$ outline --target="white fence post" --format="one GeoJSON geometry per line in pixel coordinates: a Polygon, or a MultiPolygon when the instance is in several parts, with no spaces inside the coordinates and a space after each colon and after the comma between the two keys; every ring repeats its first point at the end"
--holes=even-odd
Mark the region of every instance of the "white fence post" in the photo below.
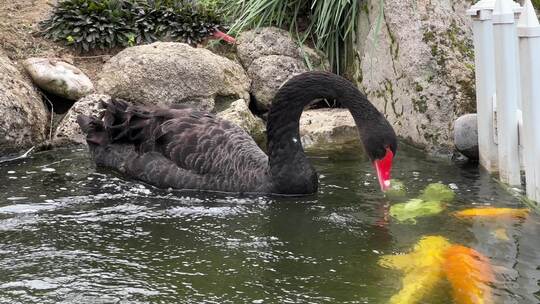
{"type": "Polygon", "coordinates": [[[501,181],[512,186],[518,186],[521,184],[520,173],[520,166],[518,140],[518,131],[517,110],[519,94],[518,90],[519,86],[519,70],[516,64],[517,52],[517,34],[513,8],[514,2],[511,0],[496,0],[492,18],[493,24],[495,55],[497,114],[498,152],[499,164],[499,173],[501,181]]]}
{"type": "Polygon", "coordinates": [[[527,195],[530,199],[538,201],[540,198],[540,25],[534,9],[530,0],[525,0],[524,5],[524,9],[519,20],[518,27],[521,74],[522,107],[523,123],[522,129],[523,133],[522,141],[526,179],[526,185],[527,195]]]}
{"type": "Polygon", "coordinates": [[[493,96],[495,92],[495,68],[492,16],[494,5],[494,0],[481,0],[470,8],[467,12],[473,19],[473,37],[475,56],[476,94],[477,110],[479,155],[480,165],[490,172],[497,171],[498,167],[497,146],[495,142],[493,104],[493,96]]]}

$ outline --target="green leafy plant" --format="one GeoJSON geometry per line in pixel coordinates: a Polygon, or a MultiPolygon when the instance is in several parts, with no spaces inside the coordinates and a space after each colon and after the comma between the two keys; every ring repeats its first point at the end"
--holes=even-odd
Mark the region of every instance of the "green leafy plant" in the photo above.
{"type": "Polygon", "coordinates": [[[454,192],[449,186],[439,183],[430,183],[422,192],[420,198],[426,201],[436,201],[449,202],[453,200],[455,196],[454,192]]]}
{"type": "Polygon", "coordinates": [[[532,3],[535,9],[538,10],[540,9],[540,0],[532,0],[532,3]]]}
{"type": "Polygon", "coordinates": [[[423,217],[437,214],[443,211],[445,207],[443,202],[439,201],[425,201],[421,199],[411,199],[405,203],[401,203],[395,204],[390,207],[390,215],[396,219],[401,222],[408,222],[416,224],[416,217],[423,217]]]}
{"type": "Polygon", "coordinates": [[[131,46],[136,44],[149,43],[162,39],[186,42],[191,44],[199,42],[214,31],[221,22],[219,17],[202,5],[194,5],[191,1],[173,0],[61,0],[54,9],[51,17],[41,23],[43,31],[45,37],[72,45],[84,51],[98,48],[102,49],[120,46],[131,46]]]}
{"type": "Polygon", "coordinates": [[[129,39],[129,35],[133,34],[133,30],[125,21],[125,6],[126,2],[121,1],[87,0],[72,0],[59,2],[55,9],[52,17],[41,23],[46,37],[58,41],[65,41],[83,50],[87,51],[94,48],[110,48],[122,45],[127,45],[129,39]]]}

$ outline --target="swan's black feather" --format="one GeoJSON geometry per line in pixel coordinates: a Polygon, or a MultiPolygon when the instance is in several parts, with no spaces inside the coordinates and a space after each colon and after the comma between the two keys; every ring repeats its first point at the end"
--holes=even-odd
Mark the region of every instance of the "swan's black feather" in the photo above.
{"type": "Polygon", "coordinates": [[[169,109],[157,107],[132,106],[121,100],[115,99],[103,105],[104,109],[103,118],[79,118],[100,128],[86,128],[87,138],[95,160],[98,165],[114,168],[128,175],[160,187],[241,192],[270,192],[267,171],[268,160],[266,155],[243,129],[229,122],[212,115],[186,107],[178,107],[169,109]]]}
{"type": "Polygon", "coordinates": [[[303,108],[314,100],[322,98],[339,101],[349,109],[357,125],[360,137],[371,160],[383,157],[387,147],[396,153],[397,141],[393,129],[383,116],[354,85],[340,76],[323,72],[308,72],[294,77],[282,86],[277,93],[268,116],[267,136],[268,156],[262,151],[248,134],[239,127],[210,113],[195,110],[183,105],[175,105],[168,108],[153,106],[134,106],[118,98],[101,104],[104,110],[99,117],[78,116],[78,121],[87,138],[92,155],[98,165],[113,168],[129,176],[163,188],[192,189],[234,192],[251,192],[285,194],[308,194],[316,192],[318,184],[317,175],[304,153],[299,137],[299,121],[303,108]]]}

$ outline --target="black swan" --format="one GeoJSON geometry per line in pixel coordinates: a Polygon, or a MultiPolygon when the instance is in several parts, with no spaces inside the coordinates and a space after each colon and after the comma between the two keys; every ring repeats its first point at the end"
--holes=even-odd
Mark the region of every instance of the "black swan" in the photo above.
{"type": "Polygon", "coordinates": [[[299,120],[304,107],[316,99],[338,100],[349,109],[358,128],[361,141],[374,165],[383,191],[388,188],[392,161],[397,149],[397,140],[393,129],[384,117],[351,82],[337,75],[325,72],[307,72],[292,78],[281,87],[275,97],[268,116],[267,129],[267,139],[268,155],[264,153],[243,129],[212,114],[182,106],[163,108],[155,106],[134,106],[118,99],[103,103],[104,110],[100,117],[79,116],[77,120],[86,137],[91,153],[97,165],[115,169],[126,175],[162,188],[189,189],[244,193],[261,193],[291,195],[311,194],[317,192],[318,180],[316,172],[304,153],[299,134],[299,120]]]}

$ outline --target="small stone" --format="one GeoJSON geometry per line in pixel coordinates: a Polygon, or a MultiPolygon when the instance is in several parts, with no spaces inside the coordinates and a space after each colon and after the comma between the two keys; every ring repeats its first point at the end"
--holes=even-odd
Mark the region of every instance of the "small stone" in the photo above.
{"type": "Polygon", "coordinates": [[[454,143],[457,150],[464,155],[470,159],[474,160],[478,160],[479,156],[478,147],[477,114],[467,114],[460,117],[455,121],[454,126],[454,143]]]}
{"type": "Polygon", "coordinates": [[[70,100],[77,100],[94,91],[94,87],[90,79],[80,70],[76,67],[59,59],[55,59],[35,57],[24,60],[23,65],[37,86],[46,91],[70,100]]]}

